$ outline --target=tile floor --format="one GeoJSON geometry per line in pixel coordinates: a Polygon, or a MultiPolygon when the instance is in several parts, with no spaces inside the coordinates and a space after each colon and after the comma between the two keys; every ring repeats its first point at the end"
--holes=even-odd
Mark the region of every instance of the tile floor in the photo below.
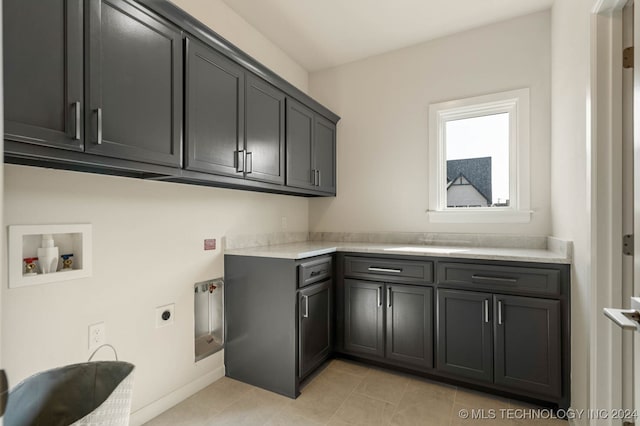
{"type": "MultiPolygon", "coordinates": [[[[525,419],[521,417],[539,408],[515,401],[451,386],[408,375],[368,366],[350,361],[334,359],[310,380],[302,390],[300,396],[294,400],[224,377],[146,424],[150,426],[259,425],[271,426],[302,425],[330,425],[337,426],[360,425],[502,425],[512,425],[567,426],[567,422],[556,419],[525,419]],[[471,409],[480,415],[484,414],[484,419],[463,418],[459,413],[472,413],[471,409]]],[[[551,414],[548,409],[539,412],[544,418],[551,414]]]]}

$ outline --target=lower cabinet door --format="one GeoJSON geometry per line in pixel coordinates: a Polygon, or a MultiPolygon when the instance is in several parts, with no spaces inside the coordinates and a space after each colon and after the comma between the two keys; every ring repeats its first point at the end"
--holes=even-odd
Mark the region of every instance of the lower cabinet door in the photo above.
{"type": "Polygon", "coordinates": [[[413,365],[423,369],[433,368],[433,289],[429,287],[387,284],[386,289],[386,358],[413,365]]]}
{"type": "Polygon", "coordinates": [[[345,312],[344,325],[344,346],[346,351],[356,354],[363,354],[384,357],[384,348],[383,309],[382,310],[384,284],[379,283],[348,279],[344,280],[345,288],[344,308],[345,312]]]}
{"type": "Polygon", "coordinates": [[[331,351],[332,335],[331,331],[332,325],[331,321],[332,311],[331,303],[332,297],[332,281],[328,280],[323,282],[300,290],[299,295],[299,378],[305,377],[327,358],[331,351]]]}
{"type": "Polygon", "coordinates": [[[495,357],[495,383],[515,389],[552,397],[561,397],[561,354],[560,301],[525,297],[497,295],[493,297],[495,302],[496,319],[495,330],[496,334],[495,357]]]}
{"type": "Polygon", "coordinates": [[[438,335],[437,368],[442,371],[464,377],[487,382],[493,382],[493,339],[492,330],[493,324],[491,312],[492,294],[466,291],[438,289],[438,320],[437,325],[438,335]]]}

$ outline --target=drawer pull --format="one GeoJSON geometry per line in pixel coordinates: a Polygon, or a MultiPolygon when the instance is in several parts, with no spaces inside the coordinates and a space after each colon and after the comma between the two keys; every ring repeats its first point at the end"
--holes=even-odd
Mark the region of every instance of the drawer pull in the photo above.
{"type": "Polygon", "coordinates": [[[377,272],[396,273],[402,273],[403,270],[399,268],[390,268],[372,267],[368,267],[368,270],[371,272],[377,272]]]}
{"type": "Polygon", "coordinates": [[[513,283],[517,283],[517,279],[513,278],[493,277],[490,276],[472,275],[471,279],[479,281],[492,281],[496,282],[513,283]]]}
{"type": "Polygon", "coordinates": [[[484,311],[485,323],[489,323],[489,301],[490,300],[486,299],[484,301],[484,311]]]}
{"type": "Polygon", "coordinates": [[[326,274],[327,271],[325,270],[315,270],[317,271],[313,271],[310,273],[310,277],[315,277],[322,274],[326,274]]]}
{"type": "Polygon", "coordinates": [[[392,304],[392,291],[391,287],[387,287],[387,307],[390,308],[391,308],[392,304]]]}
{"type": "Polygon", "coordinates": [[[497,308],[498,312],[498,325],[502,325],[503,324],[502,307],[502,301],[500,300],[498,300],[498,304],[497,308]]]}
{"type": "Polygon", "coordinates": [[[382,287],[378,287],[377,290],[377,306],[380,307],[382,306],[382,294],[381,296],[382,291],[382,287]]]}

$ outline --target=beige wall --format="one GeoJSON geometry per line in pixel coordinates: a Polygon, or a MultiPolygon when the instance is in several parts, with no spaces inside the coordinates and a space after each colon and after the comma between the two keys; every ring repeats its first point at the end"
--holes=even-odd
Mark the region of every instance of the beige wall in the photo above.
{"type": "Polygon", "coordinates": [[[282,50],[266,38],[258,31],[230,8],[221,0],[172,0],[172,2],[211,28],[220,35],[228,40],[305,93],[308,89],[308,72],[293,60],[282,50]]]}
{"type": "Polygon", "coordinates": [[[572,340],[572,408],[603,408],[590,406],[589,399],[590,374],[589,369],[589,340],[591,292],[590,269],[591,262],[590,239],[590,179],[588,147],[588,100],[590,59],[589,54],[589,42],[590,2],[582,0],[556,0],[552,10],[552,134],[551,173],[552,235],[574,241],[574,263],[572,273],[571,304],[572,340]]]}
{"type": "MultiPolygon", "coordinates": [[[[259,234],[282,231],[282,216],[287,217],[287,231],[308,231],[308,200],[303,198],[166,183],[18,166],[5,166],[4,171],[4,224],[93,223],[94,243],[93,274],[91,278],[11,290],[7,288],[7,273],[3,274],[1,296],[2,351],[0,357],[13,385],[35,372],[62,365],[86,361],[88,357],[88,325],[105,321],[108,342],[115,345],[121,358],[136,364],[133,406],[135,425],[169,407],[223,373],[223,352],[194,364],[193,333],[193,283],[223,275],[223,256],[220,248],[213,252],[203,252],[203,238],[218,238],[218,248],[226,235],[259,234]],[[155,306],[176,303],[175,325],[155,329],[155,306]]],[[[181,0],[176,3],[302,90],[307,91],[307,72],[220,1],[181,0]]],[[[103,358],[111,359],[106,351],[103,358]]]]}
{"type": "MultiPolygon", "coordinates": [[[[107,330],[107,340],[117,348],[120,358],[136,365],[133,410],[137,410],[192,382],[215,372],[223,366],[222,353],[194,364],[193,283],[223,275],[223,250],[203,251],[203,239],[216,237],[220,248],[222,238],[231,235],[281,231],[281,217],[286,215],[290,231],[307,231],[308,201],[303,198],[132,179],[7,165],[5,169],[5,224],[91,223],[93,227],[93,276],[89,278],[8,290],[5,273],[2,289],[3,361],[14,383],[38,371],[66,364],[86,361],[88,357],[88,325],[104,320],[107,330]],[[155,307],[170,303],[176,303],[175,325],[155,329],[155,307]]],[[[104,358],[110,359],[110,353],[105,351],[104,358]]]]}
{"type": "Polygon", "coordinates": [[[520,233],[524,234],[547,235],[550,230],[549,172],[550,140],[550,12],[542,12],[447,37],[312,74],[310,75],[310,94],[342,117],[338,130],[338,196],[334,199],[313,199],[310,203],[310,226],[312,231],[419,231],[520,233]],[[531,223],[518,225],[430,224],[425,213],[428,207],[428,105],[432,103],[514,89],[531,87],[531,204],[534,214],[531,223]]]}

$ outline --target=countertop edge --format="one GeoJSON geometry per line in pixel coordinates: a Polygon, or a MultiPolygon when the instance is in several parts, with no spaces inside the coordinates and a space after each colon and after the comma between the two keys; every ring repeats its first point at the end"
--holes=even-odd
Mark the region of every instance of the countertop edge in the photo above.
{"type": "MultiPolygon", "coordinates": [[[[396,250],[390,251],[389,248],[399,246],[395,244],[333,243],[309,242],[310,247],[299,247],[305,243],[297,243],[260,247],[230,250],[224,255],[237,256],[243,256],[266,257],[299,260],[338,252],[345,253],[365,254],[374,255],[378,254],[402,256],[410,256],[418,258],[447,258],[526,262],[535,263],[562,264],[571,264],[573,260],[569,257],[570,251],[561,252],[539,249],[486,248],[474,247],[467,248],[451,247],[449,252],[421,252],[396,250]]],[[[446,250],[449,248],[444,248],[429,246],[434,249],[446,250]]]]}

